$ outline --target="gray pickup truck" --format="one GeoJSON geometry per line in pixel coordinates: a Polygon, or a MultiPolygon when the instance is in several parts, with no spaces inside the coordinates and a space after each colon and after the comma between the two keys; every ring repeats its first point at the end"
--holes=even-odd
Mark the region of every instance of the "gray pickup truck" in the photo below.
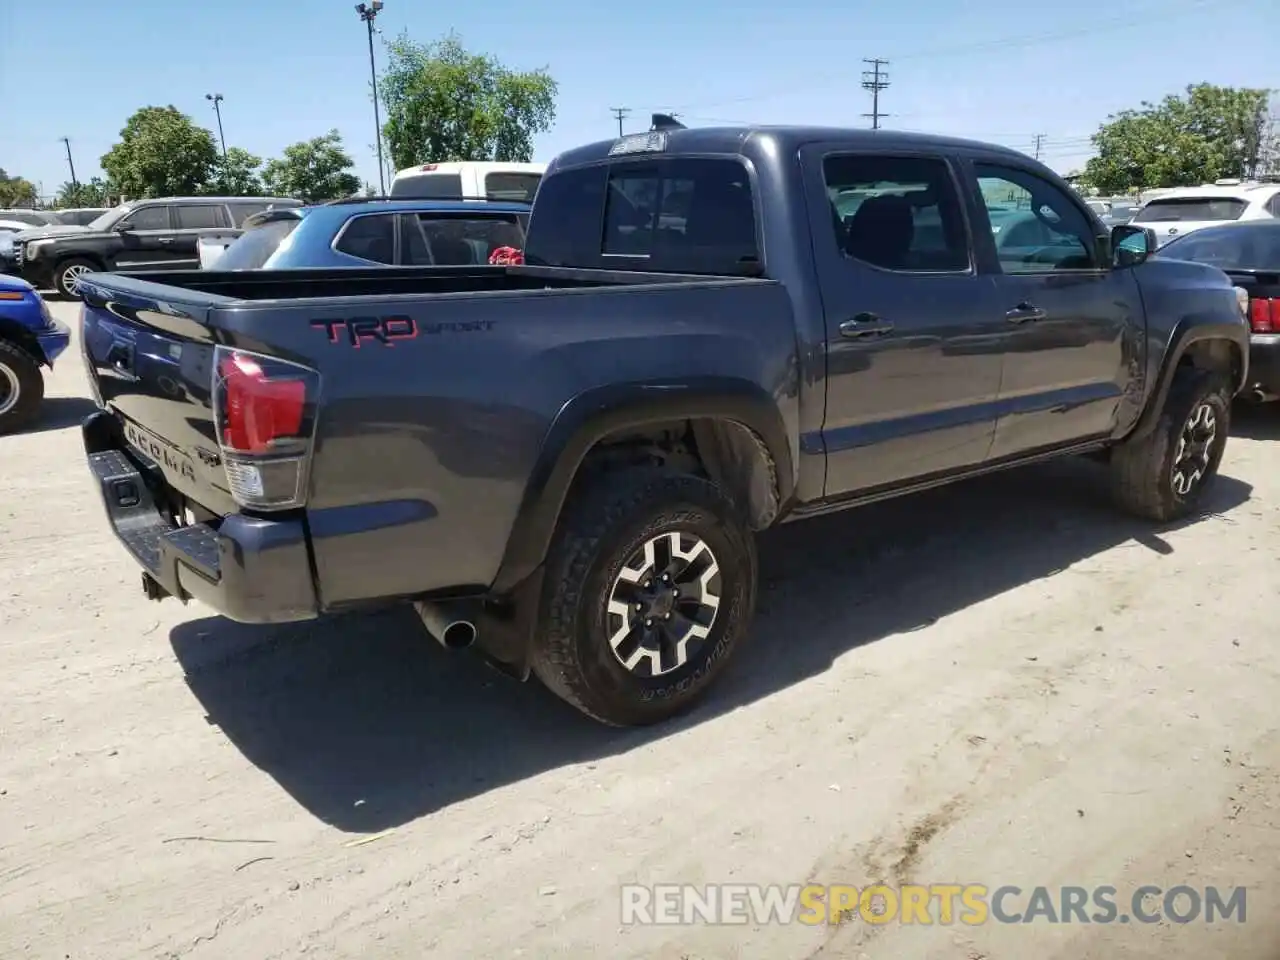
{"type": "Polygon", "coordinates": [[[1249,336],[1236,290],[1211,266],[1152,259],[1153,237],[1139,226],[1106,230],[1073,191],[1047,168],[1012,150],[967,141],[883,132],[801,128],[662,129],[570,150],[551,163],[534,202],[522,266],[84,276],[83,348],[101,409],[83,423],[84,448],[113,529],[138,562],[150,597],[196,598],[240,622],[291,621],[393,603],[414,603],[428,630],[447,647],[475,646],[493,663],[522,680],[532,674],[587,715],[619,726],[657,722],[690,706],[717,678],[750,630],[758,579],[754,531],[1049,457],[1090,454],[1108,463],[1120,505],[1157,523],[1189,514],[1214,478],[1227,440],[1230,400],[1246,380],[1249,336]],[[991,221],[1013,209],[1035,214],[1040,240],[997,245],[991,221]]]}

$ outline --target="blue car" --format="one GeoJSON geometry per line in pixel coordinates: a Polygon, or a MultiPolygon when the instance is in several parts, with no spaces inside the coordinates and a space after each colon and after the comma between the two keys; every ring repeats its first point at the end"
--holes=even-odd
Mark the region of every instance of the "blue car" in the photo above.
{"type": "Polygon", "coordinates": [[[28,423],[37,413],[43,400],[44,388],[41,366],[52,367],[57,357],[69,346],[70,328],[52,317],[47,306],[31,284],[17,277],[0,274],[0,434],[13,432],[28,423]]]}
{"type": "Polygon", "coordinates": [[[214,270],[299,269],[385,266],[459,266],[519,262],[531,205],[519,202],[354,199],[307,207],[270,210],[246,218],[243,232],[210,266],[214,270]]]}

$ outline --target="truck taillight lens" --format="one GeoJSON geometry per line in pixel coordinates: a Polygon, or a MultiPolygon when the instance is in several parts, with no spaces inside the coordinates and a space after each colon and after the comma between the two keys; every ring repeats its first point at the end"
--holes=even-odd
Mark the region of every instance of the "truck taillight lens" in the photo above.
{"type": "Polygon", "coordinates": [[[256,509],[286,509],[303,505],[314,430],[320,379],[318,373],[305,366],[221,346],[215,348],[212,400],[216,430],[230,492],[239,505],[256,509]]]}
{"type": "Polygon", "coordinates": [[[1254,298],[1250,304],[1250,326],[1253,333],[1280,333],[1280,298],[1254,298]]]}

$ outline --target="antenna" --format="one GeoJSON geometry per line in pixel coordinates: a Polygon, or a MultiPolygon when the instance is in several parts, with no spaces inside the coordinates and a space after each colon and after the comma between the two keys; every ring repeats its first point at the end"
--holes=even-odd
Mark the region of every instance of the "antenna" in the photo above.
{"type": "Polygon", "coordinates": [[[670,113],[653,113],[651,117],[651,132],[658,131],[686,129],[688,128],[677,119],[678,114],[672,112],[670,113]]]}

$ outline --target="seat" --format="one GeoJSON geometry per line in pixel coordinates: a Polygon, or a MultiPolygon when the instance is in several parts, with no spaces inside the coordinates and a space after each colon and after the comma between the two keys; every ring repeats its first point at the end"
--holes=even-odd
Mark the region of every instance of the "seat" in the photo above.
{"type": "Polygon", "coordinates": [[[720,179],[704,178],[695,185],[687,216],[684,237],[684,245],[698,247],[723,247],[742,256],[754,255],[755,251],[755,219],[749,191],[729,181],[720,179]]]}
{"type": "Polygon", "coordinates": [[[438,236],[431,239],[431,248],[435,265],[473,265],[475,261],[475,249],[464,240],[452,237],[438,236]]]}
{"type": "Polygon", "coordinates": [[[914,215],[912,206],[904,197],[893,195],[883,195],[865,200],[849,221],[845,252],[852,258],[886,269],[904,269],[914,239],[914,215]]]}

